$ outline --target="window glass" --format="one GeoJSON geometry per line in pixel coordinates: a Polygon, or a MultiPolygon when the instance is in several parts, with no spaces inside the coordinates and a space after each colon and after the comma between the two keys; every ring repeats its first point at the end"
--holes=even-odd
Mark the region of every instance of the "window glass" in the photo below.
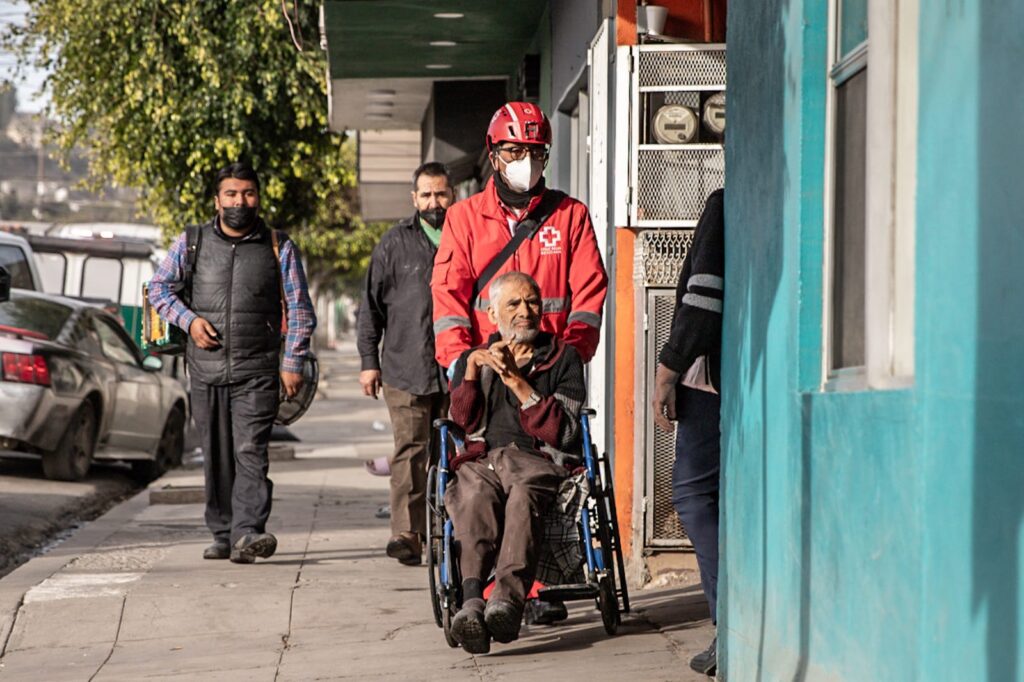
{"type": "Polygon", "coordinates": [[[71,312],[71,308],[61,303],[33,296],[12,294],[12,298],[0,304],[0,333],[6,330],[12,332],[17,331],[28,332],[27,336],[36,336],[51,340],[57,337],[71,312]]]}
{"type": "Polygon", "coordinates": [[[106,320],[99,319],[95,321],[95,327],[98,334],[103,355],[114,361],[135,366],[139,365],[137,359],[128,342],[106,320]]]}
{"type": "Polygon", "coordinates": [[[865,365],[865,242],[867,73],[866,67],[836,89],[835,190],[833,225],[833,294],[832,309],[833,339],[832,360],[833,368],[856,367],[865,365]]]}
{"type": "Polygon", "coordinates": [[[34,289],[35,287],[26,254],[19,246],[5,244],[0,246],[0,266],[4,267],[11,276],[11,288],[34,289]]]}
{"type": "Polygon", "coordinates": [[[840,0],[839,35],[840,60],[859,45],[868,39],[868,0],[840,0]]]}
{"type": "Polygon", "coordinates": [[[37,251],[35,255],[41,280],[42,290],[47,293],[58,294],[64,294],[65,275],[67,267],[67,258],[61,253],[41,253],[37,251]]]}
{"type": "Polygon", "coordinates": [[[103,299],[119,303],[119,297],[122,274],[122,265],[119,259],[95,257],[89,256],[84,262],[82,274],[82,283],[80,296],[84,298],[103,299]]]}

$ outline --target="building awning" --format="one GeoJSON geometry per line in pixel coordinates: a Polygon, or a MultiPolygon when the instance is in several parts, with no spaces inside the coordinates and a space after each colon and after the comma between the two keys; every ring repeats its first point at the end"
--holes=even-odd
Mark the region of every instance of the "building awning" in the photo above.
{"type": "Polygon", "coordinates": [[[332,131],[352,130],[418,129],[430,100],[433,81],[506,78],[516,71],[537,32],[538,24],[548,2],[540,0],[325,0],[323,19],[327,47],[330,88],[330,123],[332,131]]]}

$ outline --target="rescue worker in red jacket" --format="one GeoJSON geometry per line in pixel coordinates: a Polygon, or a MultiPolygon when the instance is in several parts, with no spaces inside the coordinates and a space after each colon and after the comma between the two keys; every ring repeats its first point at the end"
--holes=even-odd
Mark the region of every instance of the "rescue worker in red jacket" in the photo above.
{"type": "MultiPolygon", "coordinates": [[[[493,173],[482,192],[449,207],[431,278],[436,360],[451,373],[460,354],[485,342],[498,329],[488,318],[487,283],[477,280],[515,235],[517,225],[535,209],[548,191],[543,176],[552,140],[551,124],[537,104],[510,101],[494,113],[485,138],[493,173]],[[472,301],[475,285],[480,294],[474,305],[472,301]]],[[[607,276],[586,205],[559,192],[561,199],[531,237],[522,242],[489,281],[514,270],[528,275],[539,284],[543,301],[540,331],[553,334],[575,348],[585,364],[596,354],[607,286],[607,276]]],[[[527,622],[546,624],[567,618],[565,605],[536,600],[536,584],[526,604],[527,622]]]]}
{"type": "MultiPolygon", "coordinates": [[[[546,190],[543,174],[552,140],[551,125],[537,104],[512,101],[502,106],[492,117],[485,139],[494,172],[481,192],[449,208],[431,280],[437,361],[448,369],[465,350],[482,344],[496,329],[487,317],[486,282],[481,282],[481,296],[469,310],[477,278],[514,235],[517,224],[539,203],[546,190]]],[[[493,276],[519,270],[540,283],[543,300],[542,331],[557,335],[575,348],[587,363],[596,353],[608,280],[586,205],[566,195],[532,238],[525,240],[493,276]]]]}

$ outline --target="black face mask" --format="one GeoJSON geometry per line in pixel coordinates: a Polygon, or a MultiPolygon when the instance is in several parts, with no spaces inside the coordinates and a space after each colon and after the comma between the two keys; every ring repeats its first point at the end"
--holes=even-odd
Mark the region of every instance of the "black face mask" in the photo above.
{"type": "Polygon", "coordinates": [[[446,214],[446,209],[442,207],[437,207],[437,208],[420,211],[419,216],[434,229],[439,229],[443,226],[446,214]]]}
{"type": "Polygon", "coordinates": [[[224,207],[222,210],[221,220],[224,225],[235,230],[240,230],[248,227],[253,224],[256,218],[258,210],[256,207],[242,206],[237,207],[224,207]]]}

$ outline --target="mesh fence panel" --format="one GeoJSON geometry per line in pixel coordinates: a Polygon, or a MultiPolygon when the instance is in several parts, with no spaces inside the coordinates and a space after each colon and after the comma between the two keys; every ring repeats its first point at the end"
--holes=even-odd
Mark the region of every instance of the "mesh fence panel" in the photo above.
{"type": "Polygon", "coordinates": [[[726,54],[725,50],[640,51],[638,65],[639,86],[644,87],[683,86],[723,86],[726,82],[726,54]]]}

